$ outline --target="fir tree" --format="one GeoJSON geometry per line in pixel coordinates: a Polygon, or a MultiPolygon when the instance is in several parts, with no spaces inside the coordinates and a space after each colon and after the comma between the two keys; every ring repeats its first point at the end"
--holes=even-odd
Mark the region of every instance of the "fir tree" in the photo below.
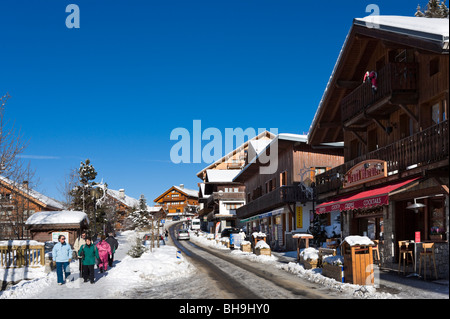
{"type": "Polygon", "coordinates": [[[133,258],[138,258],[142,256],[147,250],[142,244],[142,240],[137,236],[136,237],[135,245],[126,253],[133,258]]]}
{"type": "Polygon", "coordinates": [[[151,224],[152,218],[152,217],[150,213],[147,208],[146,200],[143,194],[140,197],[138,210],[131,212],[127,218],[130,220],[135,228],[140,229],[149,228],[147,227],[151,224]]]}
{"type": "Polygon", "coordinates": [[[448,8],[445,3],[445,0],[441,1],[437,0],[429,0],[428,3],[424,12],[422,11],[420,5],[418,5],[417,10],[415,14],[416,17],[439,18],[449,18],[448,12],[449,14],[449,12],[448,8]]]}

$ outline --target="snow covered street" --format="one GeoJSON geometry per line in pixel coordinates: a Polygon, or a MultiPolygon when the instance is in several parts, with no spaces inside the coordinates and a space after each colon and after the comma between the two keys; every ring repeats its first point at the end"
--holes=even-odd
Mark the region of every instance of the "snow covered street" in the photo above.
{"type": "Polygon", "coordinates": [[[72,262],[70,266],[71,270],[71,279],[61,286],[57,284],[56,272],[44,273],[43,267],[37,270],[31,270],[34,279],[22,281],[7,290],[0,293],[0,299],[29,299],[33,298],[46,299],[81,299],[129,298],[124,294],[131,290],[149,286],[153,283],[161,284],[182,277],[187,277],[193,273],[194,267],[182,257],[177,259],[176,248],[170,245],[164,245],[159,248],[155,248],[152,253],[147,252],[139,258],[135,259],[127,255],[136,235],[135,231],[127,231],[117,236],[119,247],[116,252],[114,266],[105,273],[99,273],[98,269],[95,269],[96,284],[85,283],[79,276],[78,261],[72,262]]]}

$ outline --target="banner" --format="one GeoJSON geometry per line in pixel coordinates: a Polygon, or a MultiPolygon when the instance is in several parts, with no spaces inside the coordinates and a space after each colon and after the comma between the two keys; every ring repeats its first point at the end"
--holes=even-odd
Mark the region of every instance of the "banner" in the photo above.
{"type": "Polygon", "coordinates": [[[296,209],[296,214],[297,228],[303,228],[303,207],[301,206],[297,206],[296,209]]]}

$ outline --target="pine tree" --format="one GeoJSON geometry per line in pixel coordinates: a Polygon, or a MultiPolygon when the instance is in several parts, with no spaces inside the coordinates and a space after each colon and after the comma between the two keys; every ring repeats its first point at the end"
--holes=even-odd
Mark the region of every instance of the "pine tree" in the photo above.
{"type": "Polygon", "coordinates": [[[441,1],[437,0],[429,0],[428,3],[424,12],[422,11],[420,5],[418,5],[417,10],[415,14],[416,17],[439,18],[449,18],[448,12],[449,14],[449,12],[448,8],[445,3],[445,0],[441,1]]]}
{"type": "Polygon", "coordinates": [[[127,218],[130,220],[135,228],[140,229],[149,228],[147,227],[151,224],[152,218],[152,217],[150,213],[147,208],[146,200],[143,194],[140,197],[138,210],[131,212],[127,218]]]}
{"type": "Polygon", "coordinates": [[[142,244],[142,240],[138,237],[140,236],[136,236],[136,238],[135,245],[126,253],[133,258],[138,258],[142,256],[147,250],[142,244]]]}

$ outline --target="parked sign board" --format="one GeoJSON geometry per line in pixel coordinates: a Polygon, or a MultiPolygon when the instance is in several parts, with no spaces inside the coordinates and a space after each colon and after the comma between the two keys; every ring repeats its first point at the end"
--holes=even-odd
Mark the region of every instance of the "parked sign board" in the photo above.
{"type": "Polygon", "coordinates": [[[369,182],[387,177],[387,162],[380,160],[368,160],[361,162],[354,166],[345,174],[343,184],[343,188],[347,188],[363,184],[369,182]]]}

